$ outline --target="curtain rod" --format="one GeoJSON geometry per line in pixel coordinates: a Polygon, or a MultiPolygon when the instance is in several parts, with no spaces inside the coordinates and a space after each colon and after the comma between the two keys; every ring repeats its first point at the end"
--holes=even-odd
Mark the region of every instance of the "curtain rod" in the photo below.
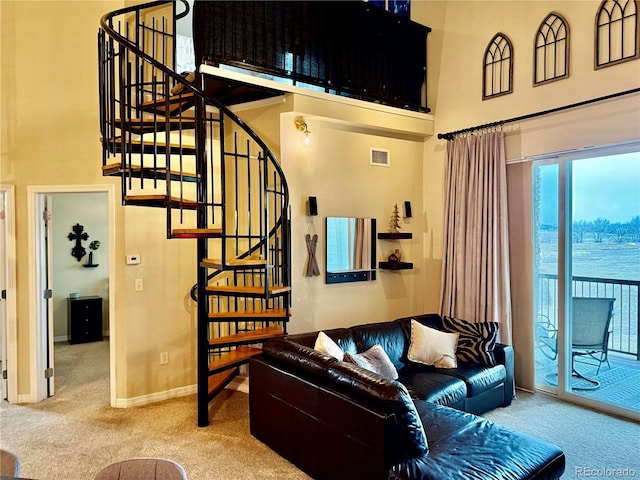
{"type": "Polygon", "coordinates": [[[508,119],[489,123],[442,134],[443,133],[438,134],[438,139],[452,140],[457,135],[487,128],[537,117],[590,104],[618,97],[634,93],[640,92],[640,88],[636,88],[629,90],[620,92],[580,102],[530,114],[520,116],[508,119]]]}

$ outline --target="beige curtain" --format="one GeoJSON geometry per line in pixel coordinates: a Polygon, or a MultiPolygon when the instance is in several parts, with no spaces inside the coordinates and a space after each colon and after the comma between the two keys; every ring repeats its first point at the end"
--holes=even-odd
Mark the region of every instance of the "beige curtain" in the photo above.
{"type": "Polygon", "coordinates": [[[464,319],[472,322],[495,321],[500,323],[500,342],[511,344],[511,310],[506,175],[504,137],[501,130],[479,134],[459,136],[448,142],[447,149],[444,243],[440,309],[442,314],[464,319]]]}
{"type": "Polygon", "coordinates": [[[370,256],[371,254],[370,246],[371,228],[371,223],[370,219],[356,218],[355,221],[355,230],[353,260],[354,269],[371,269],[371,264],[370,256]]]}

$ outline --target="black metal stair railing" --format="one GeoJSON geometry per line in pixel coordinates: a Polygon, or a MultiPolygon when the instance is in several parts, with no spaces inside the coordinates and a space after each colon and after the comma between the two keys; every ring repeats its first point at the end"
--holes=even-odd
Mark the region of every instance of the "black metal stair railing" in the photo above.
{"type": "MultiPolygon", "coordinates": [[[[102,18],[103,27],[99,33],[100,79],[100,112],[103,149],[103,168],[108,166],[112,157],[121,157],[121,167],[124,172],[123,193],[131,191],[136,172],[134,167],[144,171],[139,183],[141,189],[146,188],[145,180],[151,180],[154,188],[167,177],[173,180],[180,179],[179,205],[189,204],[183,192],[185,183],[199,183],[186,169],[188,157],[195,156],[195,137],[192,143],[185,142],[185,131],[193,129],[196,122],[200,122],[206,135],[200,140],[206,157],[214,148],[213,127],[228,120],[242,130],[247,138],[256,144],[261,152],[244,154],[245,158],[251,155],[269,164],[277,181],[282,181],[284,176],[275,157],[258,135],[230,110],[212,98],[206,98],[201,90],[165,65],[173,62],[172,48],[169,44],[170,36],[157,25],[166,28],[167,21],[157,22],[153,16],[152,26],[147,26],[139,9],[148,5],[157,8],[161,6],[175,7],[172,1],[160,1],[145,5],[119,10],[102,18]],[[206,117],[197,119],[183,111],[198,102],[203,102],[206,117]],[[131,28],[129,23],[120,23],[116,26],[113,17],[128,14],[134,11],[137,28],[131,28]],[[143,125],[133,128],[133,120],[140,121],[145,114],[152,117],[145,122],[149,132],[142,139],[143,125]],[[158,163],[160,156],[172,152],[168,158],[178,170],[173,170],[158,163]],[[144,52],[137,47],[139,42],[150,45],[151,53],[144,52]],[[164,116],[159,120],[157,112],[173,111],[174,117],[164,116]],[[157,34],[163,37],[161,41],[151,41],[146,37],[157,34]],[[175,95],[169,93],[179,85],[181,92],[175,95]],[[132,35],[131,30],[144,33],[132,35]],[[172,137],[177,137],[176,143],[171,141],[172,137]]],[[[286,182],[282,182],[282,193],[265,182],[265,192],[288,197],[286,182]]],[[[232,151],[224,154],[241,158],[242,154],[232,151]]],[[[221,206],[219,202],[205,202],[207,206],[221,206]]],[[[171,191],[172,182],[167,182],[167,190],[171,191]]],[[[168,30],[175,29],[175,20],[168,30]]]]}
{"type": "Polygon", "coordinates": [[[122,205],[157,207],[166,209],[166,238],[196,238],[198,247],[198,279],[191,296],[198,300],[198,359],[199,425],[207,424],[211,372],[210,363],[234,345],[211,347],[209,340],[280,323],[285,331],[289,315],[290,247],[289,193],[285,177],[277,159],[261,138],[225,105],[203,93],[202,79],[196,74],[193,82],[174,71],[175,59],[176,3],[170,0],[163,0],[121,9],[103,16],[98,34],[100,117],[103,174],[121,177],[122,205]]]}

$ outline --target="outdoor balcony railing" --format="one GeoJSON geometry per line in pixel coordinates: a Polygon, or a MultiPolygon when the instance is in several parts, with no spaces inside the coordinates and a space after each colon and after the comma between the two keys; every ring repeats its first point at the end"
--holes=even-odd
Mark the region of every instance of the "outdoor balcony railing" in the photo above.
{"type": "MultiPolygon", "coordinates": [[[[640,329],[640,281],[574,276],[572,280],[572,297],[602,297],[615,298],[613,316],[610,327],[609,346],[609,351],[632,355],[640,361],[640,337],[638,333],[640,329]]],[[[546,317],[553,325],[557,326],[558,298],[558,277],[554,274],[539,274],[536,295],[536,303],[538,311],[538,315],[546,317]]]]}

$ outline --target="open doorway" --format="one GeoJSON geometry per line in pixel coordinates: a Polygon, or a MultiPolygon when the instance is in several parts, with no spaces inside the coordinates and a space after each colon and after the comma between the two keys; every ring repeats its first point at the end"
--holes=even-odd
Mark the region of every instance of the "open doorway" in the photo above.
{"type": "MultiPolygon", "coordinates": [[[[30,329],[35,337],[32,345],[38,345],[34,355],[31,391],[36,393],[33,401],[37,402],[54,394],[56,389],[56,351],[63,352],[65,359],[70,347],[77,345],[83,348],[92,348],[90,343],[96,342],[96,348],[109,348],[109,403],[115,405],[115,363],[114,306],[115,264],[114,260],[115,240],[114,188],[110,186],[47,186],[29,188],[30,243],[35,256],[30,273],[32,289],[31,296],[34,328],[30,329]]],[[[78,362],[77,369],[96,369],[94,365],[78,362]]]]}

